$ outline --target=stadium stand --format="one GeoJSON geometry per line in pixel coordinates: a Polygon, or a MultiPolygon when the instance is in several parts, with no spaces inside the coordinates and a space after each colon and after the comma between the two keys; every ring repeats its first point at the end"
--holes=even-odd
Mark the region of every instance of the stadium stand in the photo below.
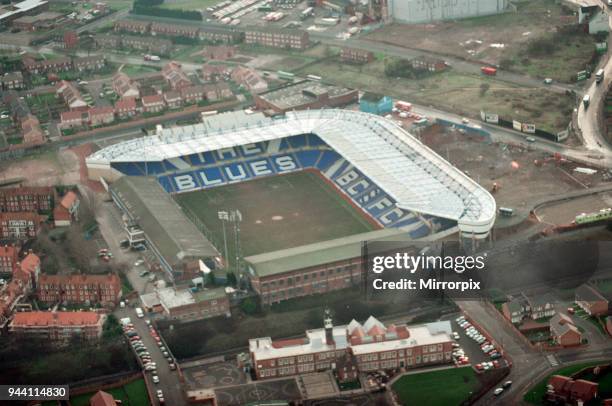
{"type": "Polygon", "coordinates": [[[250,115],[245,123],[226,113],[215,116],[214,125],[196,125],[161,130],[157,135],[123,142],[100,150],[86,159],[90,174],[115,177],[122,175],[135,176],[154,175],[167,193],[180,193],[245,181],[255,178],[305,170],[317,170],[342,193],[366,212],[382,226],[407,228],[414,239],[448,227],[458,226],[464,237],[479,239],[487,237],[494,223],[496,210],[494,198],[476,183],[391,121],[366,113],[343,110],[312,110],[288,113],[283,117],[266,118],[258,115],[250,115]]]}

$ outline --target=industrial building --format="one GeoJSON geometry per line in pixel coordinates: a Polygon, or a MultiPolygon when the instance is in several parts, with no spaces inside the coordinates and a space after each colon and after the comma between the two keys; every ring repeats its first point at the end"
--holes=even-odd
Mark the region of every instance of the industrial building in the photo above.
{"type": "Polygon", "coordinates": [[[396,22],[410,24],[415,24],[428,23],[438,21],[451,20],[490,15],[505,12],[508,4],[507,0],[459,0],[455,1],[439,0],[387,0],[388,4],[387,10],[389,14],[389,18],[396,22]]]}
{"type": "Polygon", "coordinates": [[[275,114],[295,110],[300,110],[315,109],[325,107],[337,107],[357,102],[358,98],[358,91],[353,89],[329,85],[316,81],[303,80],[285,86],[261,93],[253,93],[253,97],[257,108],[275,114]]]}
{"type": "Polygon", "coordinates": [[[186,321],[209,318],[219,316],[230,316],[230,302],[224,288],[215,288],[211,289],[163,287],[157,289],[151,293],[141,295],[140,297],[144,307],[147,311],[160,313],[164,316],[170,319],[186,321]]]}

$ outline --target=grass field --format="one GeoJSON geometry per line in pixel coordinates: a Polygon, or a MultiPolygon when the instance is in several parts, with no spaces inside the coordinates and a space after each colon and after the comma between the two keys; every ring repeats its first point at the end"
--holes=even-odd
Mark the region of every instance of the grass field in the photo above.
{"type": "Polygon", "coordinates": [[[204,10],[211,6],[219,3],[219,0],[176,0],[172,1],[166,1],[160,6],[161,8],[172,9],[197,10],[204,10]]]}
{"type": "Polygon", "coordinates": [[[326,81],[334,84],[371,91],[425,105],[432,105],[438,108],[474,118],[479,117],[480,111],[494,112],[506,119],[515,119],[527,122],[534,122],[538,128],[554,132],[564,130],[569,123],[574,102],[572,98],[541,89],[523,88],[480,75],[464,74],[451,70],[417,80],[388,77],[384,75],[384,60],[377,60],[364,66],[344,65],[335,60],[325,60],[295,71],[301,75],[315,74],[323,76],[326,81]]]}
{"type": "MultiPolygon", "coordinates": [[[[223,234],[222,225],[218,218],[218,211],[236,209],[241,212],[243,220],[240,226],[240,238],[243,256],[252,255],[342,237],[372,230],[373,226],[334,190],[329,186],[316,174],[309,172],[301,172],[254,180],[202,191],[180,194],[176,196],[177,202],[198,217],[209,231],[216,246],[222,249],[223,234]]],[[[228,241],[233,241],[233,232],[228,231],[228,241]]],[[[231,259],[233,246],[230,242],[229,249],[231,259]]]]}
{"type": "Polygon", "coordinates": [[[394,383],[392,387],[399,397],[402,404],[407,406],[416,405],[441,406],[454,405],[459,405],[468,398],[471,392],[475,392],[480,385],[474,371],[471,367],[463,367],[440,370],[431,372],[412,374],[404,376],[394,383]]]}
{"type": "MultiPolygon", "coordinates": [[[[107,390],[105,391],[113,395],[116,400],[121,400],[123,406],[148,406],[150,403],[147,395],[145,383],[143,379],[139,379],[118,388],[107,390]]],[[[80,395],[70,399],[71,405],[74,406],[88,406],[90,399],[96,392],[80,395]]]]}

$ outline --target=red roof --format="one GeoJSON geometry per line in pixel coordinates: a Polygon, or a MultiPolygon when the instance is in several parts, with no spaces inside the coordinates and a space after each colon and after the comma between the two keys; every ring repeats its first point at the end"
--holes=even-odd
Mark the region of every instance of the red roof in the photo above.
{"type": "Polygon", "coordinates": [[[549,379],[548,384],[549,385],[553,387],[554,392],[558,393],[562,393],[566,384],[571,381],[571,378],[564,376],[558,375],[554,375],[549,379]]]}
{"type": "Polygon", "coordinates": [[[89,116],[102,115],[114,114],[114,110],[112,107],[108,106],[103,106],[105,107],[94,107],[89,110],[89,116]]]}
{"type": "Polygon", "coordinates": [[[21,270],[30,274],[35,273],[37,269],[40,269],[40,259],[36,254],[30,253],[21,261],[21,270]]]}
{"type": "Polygon", "coordinates": [[[71,216],[68,210],[62,206],[56,206],[53,211],[54,217],[54,221],[67,221],[71,220],[71,216]]]}
{"type": "Polygon", "coordinates": [[[4,246],[0,246],[0,257],[11,257],[16,258],[17,255],[19,251],[19,248],[12,245],[6,245],[4,246]]]}
{"type": "Polygon", "coordinates": [[[74,110],[68,110],[70,111],[65,111],[60,113],[60,117],[62,122],[70,121],[75,120],[81,120],[82,118],[82,111],[74,110]]]}
{"type": "Polygon", "coordinates": [[[153,95],[145,96],[142,97],[142,103],[143,105],[147,105],[158,104],[163,103],[163,99],[161,95],[157,94],[153,95]]]}
{"type": "Polygon", "coordinates": [[[116,406],[117,404],[113,396],[110,394],[106,392],[102,391],[98,391],[90,400],[90,406],[116,406]]]}
{"type": "Polygon", "coordinates": [[[75,312],[59,312],[37,311],[31,312],[16,312],[12,324],[15,326],[64,326],[93,325],[97,324],[100,318],[99,313],[83,311],[75,312]]]}
{"type": "Polygon", "coordinates": [[[126,99],[121,99],[116,102],[115,105],[115,110],[135,110],[136,108],[136,102],[134,98],[124,98],[126,99]]]}
{"type": "Polygon", "coordinates": [[[35,222],[42,222],[42,216],[41,216],[34,212],[5,212],[0,214],[0,220],[31,220],[35,222]]]}
{"type": "Polygon", "coordinates": [[[60,204],[67,209],[69,209],[74,205],[78,198],[78,196],[72,191],[70,191],[64,195],[62,199],[60,204]]]}

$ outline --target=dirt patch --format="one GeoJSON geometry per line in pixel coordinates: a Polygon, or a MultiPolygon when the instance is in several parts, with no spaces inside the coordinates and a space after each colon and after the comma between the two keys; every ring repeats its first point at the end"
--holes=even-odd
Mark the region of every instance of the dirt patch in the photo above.
{"type": "Polygon", "coordinates": [[[499,207],[530,210],[535,202],[541,199],[563,194],[571,191],[584,189],[584,185],[593,186],[601,182],[598,176],[577,174],[574,170],[576,164],[561,160],[542,152],[529,150],[524,147],[492,142],[487,138],[467,135],[438,126],[434,126],[421,134],[421,140],[488,190],[492,192],[494,183],[498,184],[499,190],[493,194],[499,207]]]}
{"type": "Polygon", "coordinates": [[[516,2],[517,12],[510,11],[503,14],[466,19],[461,21],[414,25],[394,24],[389,25],[366,36],[366,38],[405,47],[482,61],[489,63],[498,63],[505,53],[522,47],[529,40],[555,30],[561,21],[561,16],[567,13],[559,4],[551,0],[536,0],[516,2]],[[503,48],[498,45],[503,43],[503,48]]]}
{"type": "Polygon", "coordinates": [[[54,151],[35,156],[17,160],[3,162],[0,166],[0,177],[3,179],[20,178],[21,177],[25,178],[24,185],[33,186],[50,186],[58,184],[74,184],[78,182],[79,178],[79,169],[78,160],[74,153],[69,150],[63,150],[58,152],[54,151]]]}

